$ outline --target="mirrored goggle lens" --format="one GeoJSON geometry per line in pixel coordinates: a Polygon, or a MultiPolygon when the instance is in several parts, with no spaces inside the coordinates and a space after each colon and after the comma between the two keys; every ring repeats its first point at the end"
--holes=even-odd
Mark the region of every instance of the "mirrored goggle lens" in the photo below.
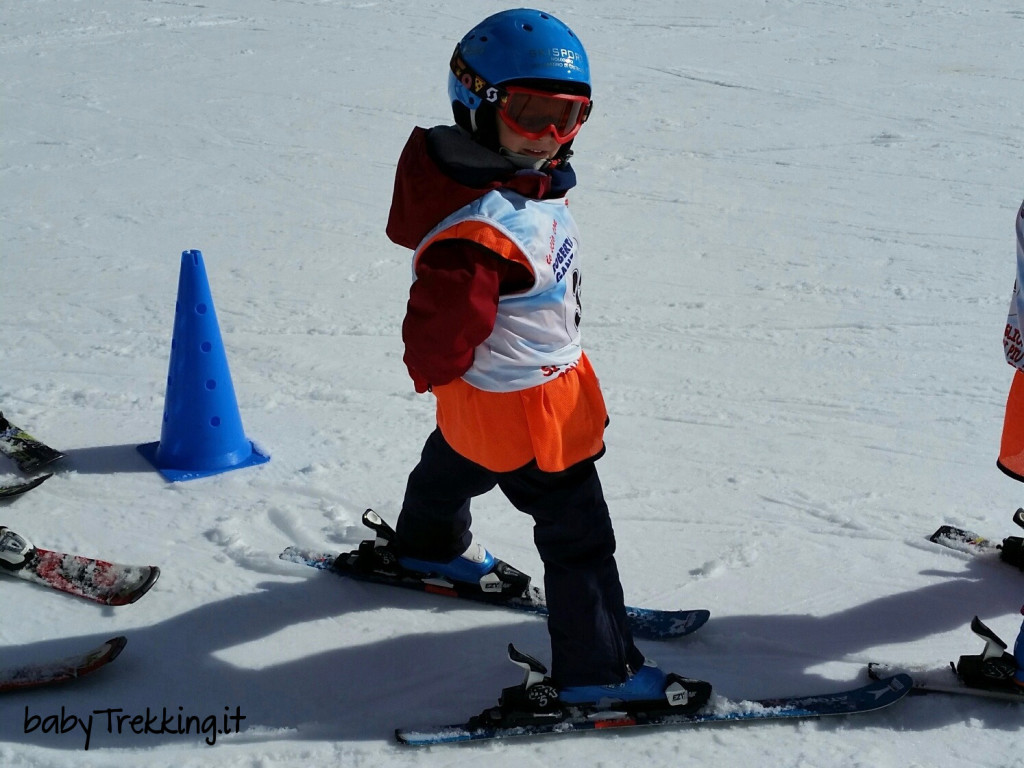
{"type": "Polygon", "coordinates": [[[553,129],[557,139],[565,141],[574,136],[586,119],[590,103],[587,97],[550,94],[510,90],[501,114],[510,125],[531,138],[537,138],[553,129]]]}

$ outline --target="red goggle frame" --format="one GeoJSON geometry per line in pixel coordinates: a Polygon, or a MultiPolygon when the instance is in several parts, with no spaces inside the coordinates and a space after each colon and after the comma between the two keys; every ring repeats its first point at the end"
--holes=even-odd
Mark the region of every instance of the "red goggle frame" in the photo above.
{"type": "Polygon", "coordinates": [[[590,115],[592,104],[591,98],[582,95],[562,94],[516,86],[503,87],[497,108],[499,117],[507,126],[520,135],[532,140],[539,140],[550,132],[559,144],[565,144],[574,138],[590,115]]]}

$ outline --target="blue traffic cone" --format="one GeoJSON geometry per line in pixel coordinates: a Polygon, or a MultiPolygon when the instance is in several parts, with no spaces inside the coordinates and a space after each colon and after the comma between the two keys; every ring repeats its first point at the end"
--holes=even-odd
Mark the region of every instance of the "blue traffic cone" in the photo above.
{"type": "Polygon", "coordinates": [[[182,257],[160,442],[139,445],[138,449],[168,481],[183,481],[216,474],[269,461],[269,456],[262,453],[245,437],[201,252],[193,250],[183,252],[182,257]]]}

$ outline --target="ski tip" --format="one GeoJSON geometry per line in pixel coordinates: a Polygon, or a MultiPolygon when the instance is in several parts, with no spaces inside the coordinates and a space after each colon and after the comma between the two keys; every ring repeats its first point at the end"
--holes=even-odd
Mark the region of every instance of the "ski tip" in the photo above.
{"type": "Polygon", "coordinates": [[[161,573],[160,567],[155,566],[146,566],[148,573],[142,582],[137,586],[122,594],[112,597],[106,604],[112,606],[119,606],[128,605],[136,602],[147,593],[151,589],[158,579],[161,573]]]}
{"type": "Polygon", "coordinates": [[[707,609],[675,610],[664,611],[627,606],[627,614],[634,637],[647,640],[669,640],[685,636],[693,633],[702,627],[709,621],[711,614],[707,609]]]}
{"type": "Polygon", "coordinates": [[[893,702],[910,692],[914,685],[913,675],[909,669],[894,664],[871,662],[867,666],[867,673],[869,681],[864,690],[876,689],[883,691],[888,689],[899,695],[892,699],[893,702]]]}
{"type": "Polygon", "coordinates": [[[82,664],[76,669],[73,677],[81,677],[100,669],[116,659],[124,649],[128,639],[124,636],[117,636],[108,640],[99,646],[84,659],[82,664]]]}
{"type": "Polygon", "coordinates": [[[882,662],[870,662],[867,666],[867,673],[869,680],[869,686],[878,683],[893,684],[894,690],[898,690],[909,681],[910,686],[913,687],[915,673],[919,670],[907,665],[882,662]]]}
{"type": "Polygon", "coordinates": [[[0,500],[12,499],[24,493],[37,487],[53,476],[53,473],[48,473],[29,480],[9,485],[0,486],[0,500]]]}
{"type": "Polygon", "coordinates": [[[904,672],[898,672],[887,677],[882,677],[877,680],[878,684],[883,685],[895,695],[889,703],[894,703],[910,693],[914,685],[914,681],[911,675],[904,672]]]}
{"type": "Polygon", "coordinates": [[[127,643],[127,636],[118,636],[107,640],[106,645],[110,649],[107,655],[108,661],[112,661],[117,658],[124,649],[127,643]]]}
{"type": "Polygon", "coordinates": [[[149,576],[145,581],[136,591],[129,602],[134,603],[149,591],[155,585],[161,574],[161,569],[157,566],[149,566],[150,570],[149,576]]]}
{"type": "MultiPolygon", "coordinates": [[[[441,728],[424,731],[418,731],[414,729],[395,729],[394,735],[396,741],[399,745],[415,747],[426,747],[474,740],[474,735],[465,728],[457,726],[445,726],[441,728]]],[[[489,738],[487,735],[482,738],[489,738]]],[[[481,738],[478,734],[476,738],[481,738]]]]}
{"type": "Polygon", "coordinates": [[[687,627],[687,629],[691,632],[701,627],[709,621],[711,617],[711,611],[704,609],[696,609],[690,612],[691,615],[687,627]]]}
{"type": "Polygon", "coordinates": [[[279,559],[287,562],[316,568],[322,570],[330,570],[338,556],[333,553],[323,552],[292,545],[285,548],[279,555],[279,559]]]}
{"type": "Polygon", "coordinates": [[[40,456],[30,463],[23,465],[19,465],[23,471],[34,471],[42,467],[53,464],[66,458],[66,454],[56,450],[50,449],[44,456],[40,456]]]}

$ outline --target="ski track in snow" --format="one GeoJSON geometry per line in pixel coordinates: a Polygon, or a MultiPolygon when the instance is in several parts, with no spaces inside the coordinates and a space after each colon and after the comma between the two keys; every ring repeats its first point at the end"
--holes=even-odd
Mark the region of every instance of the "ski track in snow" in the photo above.
{"type": "MultiPolygon", "coordinates": [[[[49,548],[162,567],[160,582],[137,605],[106,609],[4,579],[3,666],[63,656],[125,633],[129,644],[114,664],[81,682],[0,700],[0,764],[36,768],[464,765],[678,765],[690,754],[710,765],[921,767],[962,763],[1003,768],[1019,763],[1020,708],[937,696],[914,698],[875,715],[829,721],[535,740],[413,752],[392,745],[392,729],[456,721],[487,707],[520,675],[503,657],[507,642],[547,658],[543,620],[343,580],[277,559],[288,544],[344,552],[368,535],[359,518],[367,506],[393,521],[433,415],[429,398],[414,394],[404,372],[400,334],[410,256],[384,237],[395,163],[412,126],[449,122],[443,81],[454,41],[500,3],[223,0],[210,3],[9,3],[0,32],[0,303],[5,321],[0,353],[0,411],[68,456],[45,485],[2,506],[1,521],[49,548]],[[166,485],[135,449],[159,438],[180,252],[202,249],[246,433],[273,455],[269,464],[190,483],[166,485]],[[205,717],[240,708],[245,726],[232,735],[108,732],[96,724],[88,752],[81,732],[26,732],[25,715],[61,713],[79,716],[116,707],[131,715],[162,709],[205,717]]],[[[975,613],[1012,643],[1024,594],[1019,572],[926,542],[941,523],[1005,537],[1021,488],[994,469],[1010,373],[999,344],[1013,277],[1013,216],[1022,196],[1021,9],[1011,1],[689,3],[593,0],[552,8],[584,39],[595,75],[595,113],[574,144],[580,185],[570,196],[585,248],[584,343],[601,379],[612,420],[600,469],[617,531],[619,568],[630,604],[712,609],[712,621],[690,639],[641,646],[665,668],[712,680],[719,695],[737,698],[823,692],[862,682],[867,661],[940,664],[981,647],[967,627],[975,613]]],[[[475,536],[503,558],[540,578],[529,522],[495,493],[475,502],[475,536]]],[[[4,462],[0,483],[22,477],[4,462]]]]}

